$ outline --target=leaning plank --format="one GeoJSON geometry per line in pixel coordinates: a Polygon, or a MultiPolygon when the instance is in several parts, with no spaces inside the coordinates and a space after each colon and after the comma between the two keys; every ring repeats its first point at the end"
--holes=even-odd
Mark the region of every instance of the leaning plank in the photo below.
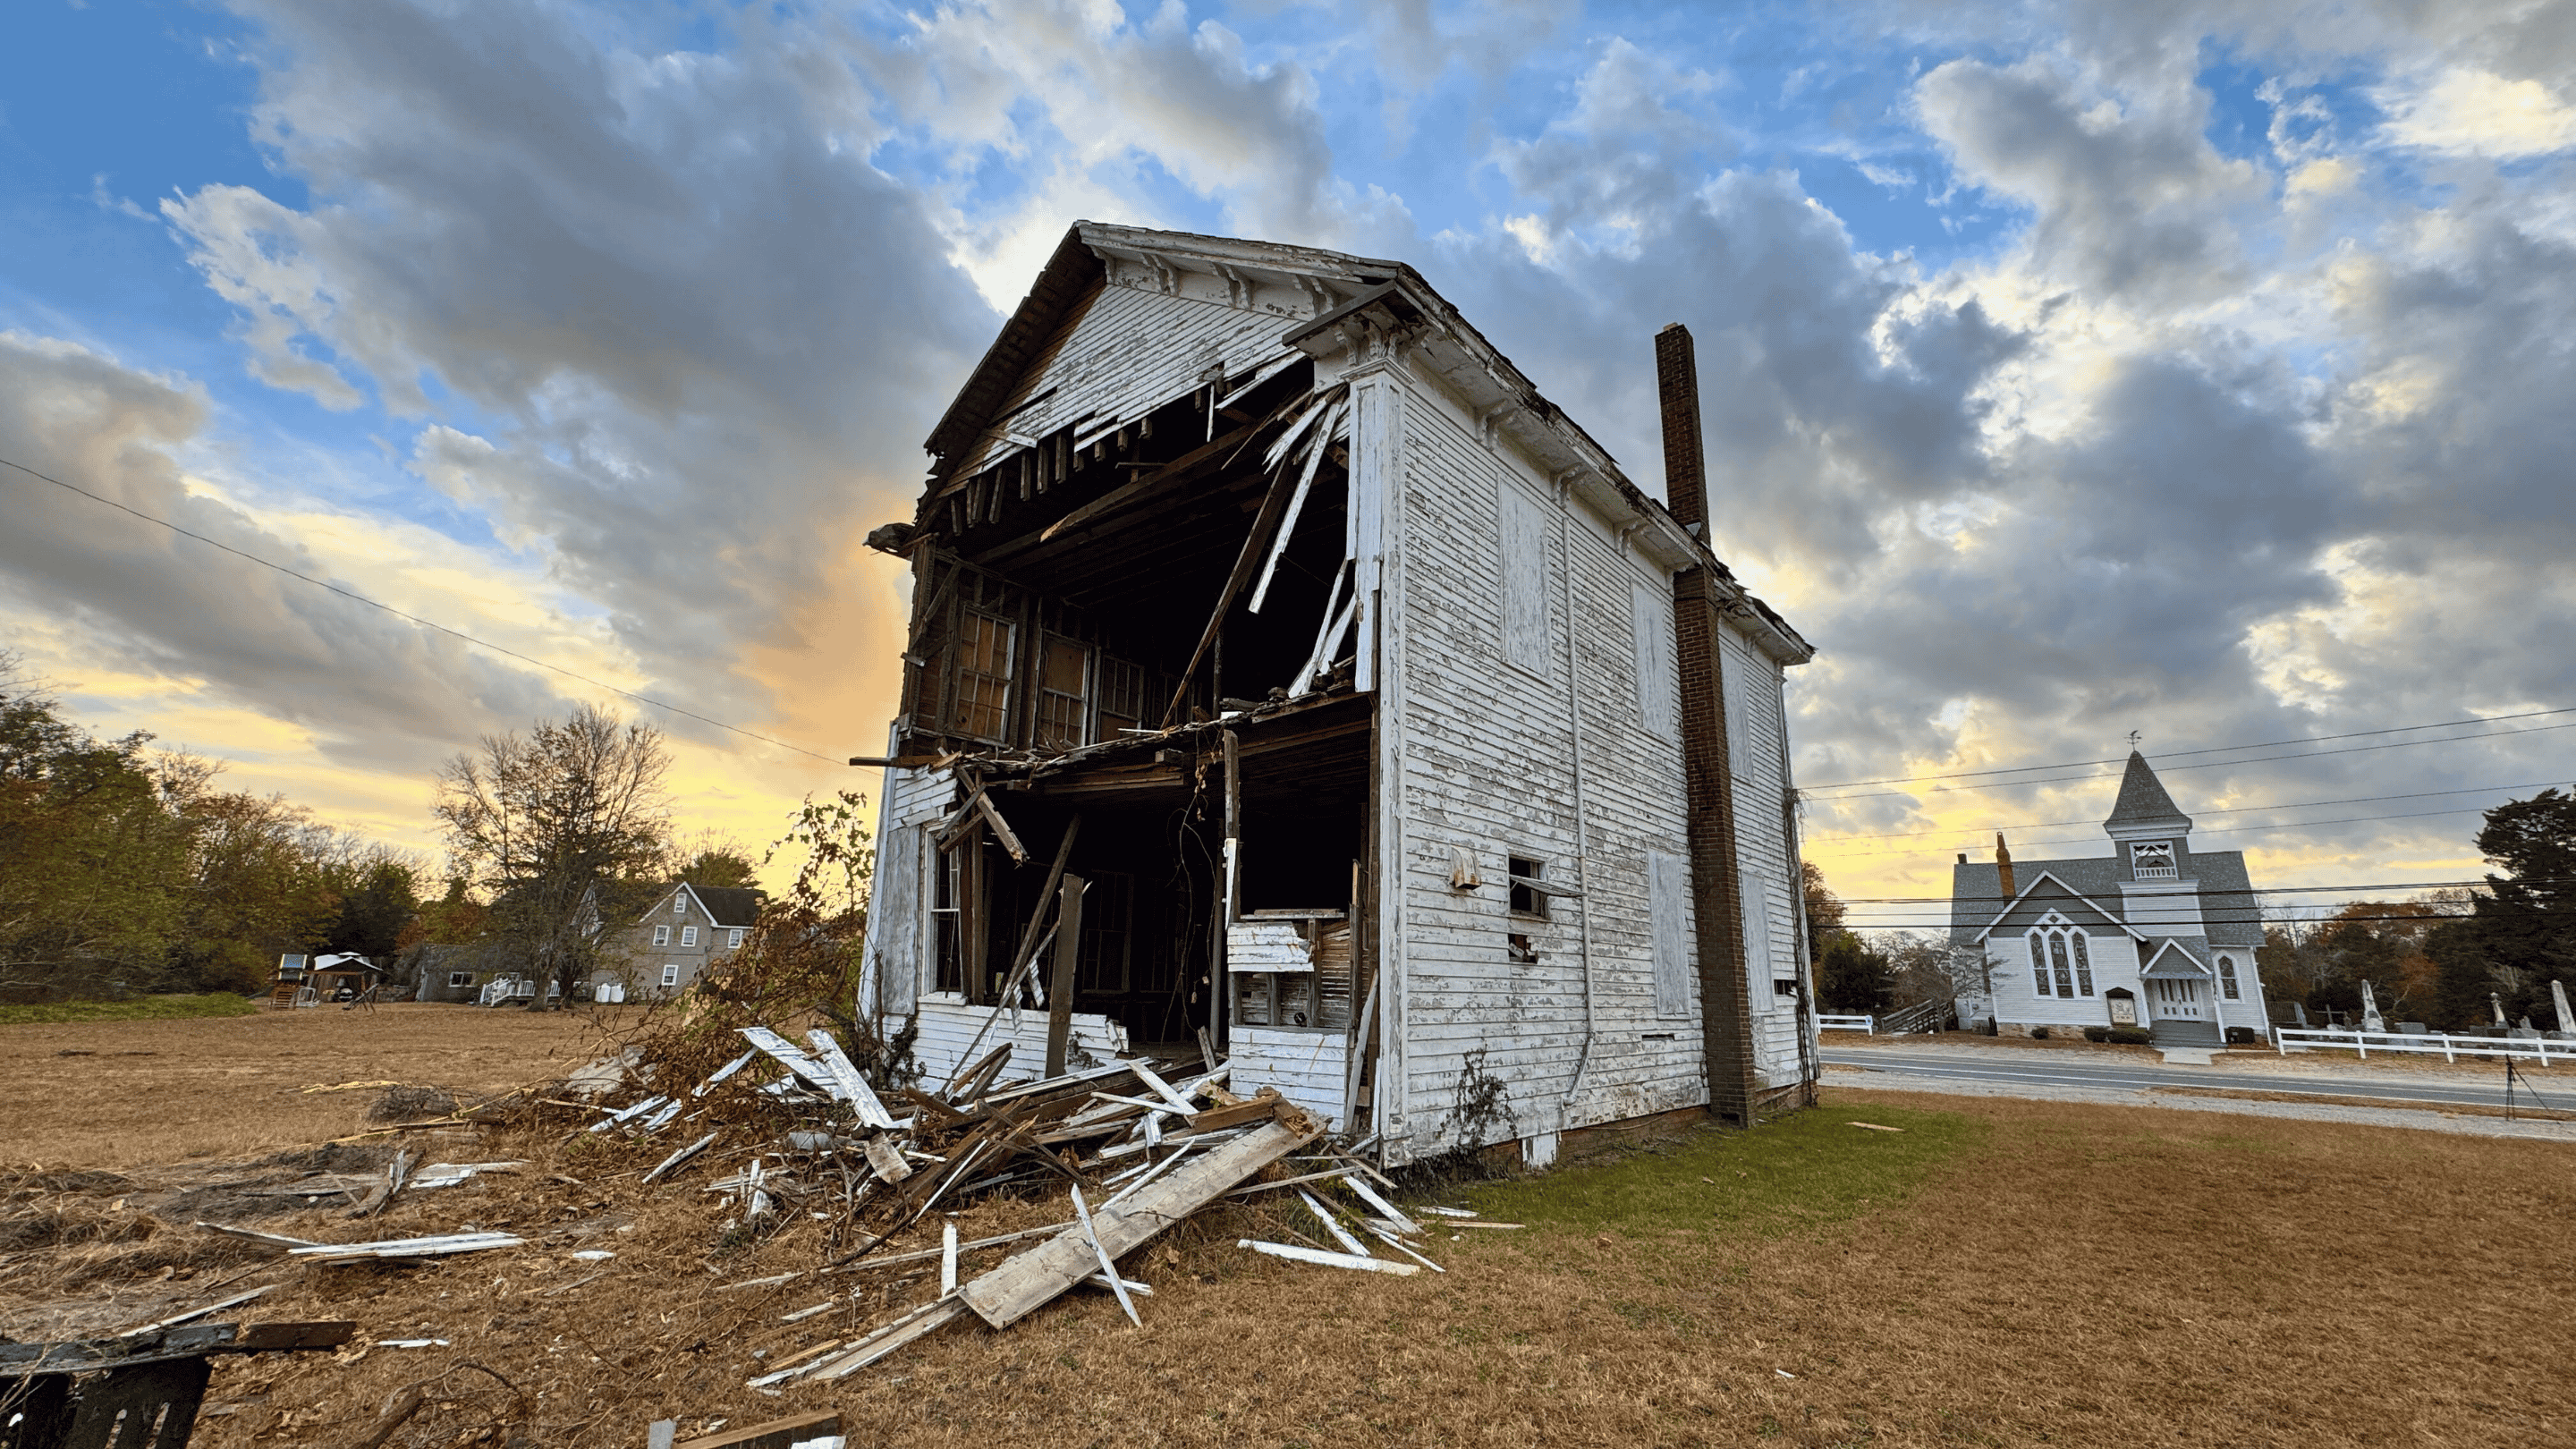
{"type": "Polygon", "coordinates": [[[187,1322],[214,1312],[254,1300],[273,1290],[277,1285],[271,1283],[213,1303],[125,1331],[116,1337],[135,1337],[187,1322]]]}
{"type": "Polygon", "coordinates": [[[756,1424],[710,1436],[679,1442],[673,1449],[785,1449],[807,1440],[838,1435],[841,1430],[840,1415],[835,1411],[824,1411],[756,1424]]]}
{"type": "Polygon", "coordinates": [[[314,1241],[198,1220],[194,1223],[195,1227],[264,1246],[276,1251],[288,1251],[293,1249],[321,1246],[314,1241]]]}
{"type": "Polygon", "coordinates": [[[1301,1187],[1295,1190],[1312,1214],[1345,1251],[1354,1256],[1373,1257],[1359,1239],[1344,1228],[1334,1214],[1315,1198],[1309,1190],[1301,1187]]]}
{"type": "MultiPolygon", "coordinates": [[[[1091,1223],[1101,1250],[1112,1262],[1276,1160],[1321,1135],[1321,1124],[1292,1108],[1278,1119],[1211,1151],[1153,1183],[1114,1210],[1104,1209],[1091,1223]]],[[[958,1298],[994,1328],[1004,1328],[1058,1296],[1099,1268],[1089,1235],[1079,1224],[961,1287],[958,1298]]]]}
{"type": "Polygon", "coordinates": [[[719,1133],[711,1131],[692,1143],[673,1152],[641,1179],[641,1185],[648,1185],[704,1150],[716,1139],[719,1133]]]}
{"type": "Polygon", "coordinates": [[[892,1129],[896,1124],[838,1042],[827,1030],[818,1027],[808,1031],[808,1040],[814,1048],[814,1058],[832,1077],[841,1090],[835,1094],[852,1103],[864,1125],[879,1129],[892,1129]]]}
{"type": "Polygon", "coordinates": [[[1407,1276],[1416,1275],[1421,1269],[1414,1264],[1248,1239],[1240,1239],[1237,1246],[1265,1255],[1322,1265],[1407,1276]]]}
{"type": "Polygon", "coordinates": [[[1409,1235],[1419,1235],[1423,1230],[1417,1222],[1371,1188],[1356,1175],[1345,1179],[1352,1191],[1370,1205],[1378,1209],[1381,1215],[1398,1226],[1398,1230],[1409,1235]]]}
{"type": "Polygon", "coordinates": [[[854,1344],[850,1350],[813,1370],[813,1376],[819,1379],[837,1379],[880,1360],[895,1350],[930,1333],[965,1315],[966,1309],[959,1298],[943,1297],[903,1315],[854,1344]]]}
{"type": "Polygon", "coordinates": [[[526,1240],[505,1232],[474,1232],[349,1244],[315,1244],[288,1250],[290,1255],[326,1264],[365,1260],[437,1256],[521,1246],[526,1240]]]}
{"type": "Polygon", "coordinates": [[[836,1084],[825,1067],[781,1036],[766,1027],[754,1026],[739,1029],[739,1033],[753,1045],[786,1066],[794,1073],[830,1093],[836,1084]]]}
{"type": "Polygon", "coordinates": [[[1093,1218],[1077,1185],[1071,1189],[1071,1198],[1083,1235],[1100,1265],[1101,1275],[1111,1288],[1122,1310],[1134,1326],[1141,1328],[1142,1324],[1123,1280],[1118,1275],[1114,1260],[1100,1241],[1093,1218]]]}
{"type": "Polygon", "coordinates": [[[664,1104],[670,1100],[667,1096],[654,1095],[632,1104],[589,1126],[586,1130],[593,1133],[603,1132],[664,1104]]]}

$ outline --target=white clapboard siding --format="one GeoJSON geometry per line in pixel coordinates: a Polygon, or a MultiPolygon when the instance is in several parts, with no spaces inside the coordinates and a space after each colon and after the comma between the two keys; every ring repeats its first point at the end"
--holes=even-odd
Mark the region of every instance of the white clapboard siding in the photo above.
{"type": "Polygon", "coordinates": [[[1670,966],[1659,994],[1649,875],[1652,853],[1686,858],[1686,791],[1677,731],[1648,716],[1655,686],[1640,687],[1641,666],[1673,679],[1671,583],[1579,504],[1561,515],[1551,486],[1507,444],[1487,445],[1477,424],[1436,388],[1408,387],[1401,395],[1402,473],[1388,530],[1399,535],[1400,563],[1388,623],[1401,673],[1394,706],[1401,806],[1400,941],[1389,941],[1389,958],[1403,961],[1400,1080],[1379,1085],[1393,1152],[1436,1152],[1446,1145],[1471,1068],[1501,1082],[1511,1133],[1529,1135],[1705,1102],[1694,976],[1685,971],[1681,1016],[1673,1016],[1670,966]],[[1474,891],[1450,888],[1454,851],[1497,864],[1508,853],[1542,859],[1548,880],[1579,886],[1584,896],[1551,901],[1546,921],[1512,919],[1500,870],[1474,891]],[[1581,732],[1584,859],[1578,861],[1567,651],[1570,628],[1581,732]],[[1568,1099],[1587,1032],[1582,923],[1590,917],[1592,1053],[1579,1092],[1568,1099]],[[1506,935],[1529,935],[1537,963],[1508,960],[1506,935]],[[1543,647],[1531,652],[1506,640],[1535,623],[1543,647]],[[1513,557],[1536,553],[1534,576],[1513,557]]]}
{"type": "Polygon", "coordinates": [[[1249,1096],[1268,1086],[1276,1089],[1282,1097],[1339,1130],[1346,1082],[1348,1039],[1344,1032],[1234,1027],[1229,1035],[1230,1091],[1249,1096]]]}
{"type": "MultiPolygon", "coordinates": [[[[1016,1011],[966,1004],[947,994],[925,993],[919,1000],[916,1018],[921,1030],[913,1051],[927,1081],[946,1082],[966,1064],[968,1047],[990,1018],[1001,1017],[972,1049],[978,1058],[1008,1041],[1013,1049],[1004,1079],[1031,1079],[1043,1070],[1048,1023],[1046,1010],[1025,1008],[1016,1011]]],[[[1073,1013],[1068,1057],[1087,1055],[1102,1062],[1129,1050],[1128,1036],[1122,1024],[1102,1015],[1073,1013]]]]}
{"type": "Polygon", "coordinates": [[[951,771],[889,770],[890,783],[881,806],[879,836],[865,946],[862,1004],[899,1017],[913,1011],[916,995],[936,984],[927,978],[926,875],[929,849],[923,826],[946,812],[957,790],[951,771]]]}
{"type": "Polygon", "coordinates": [[[1310,948],[1301,928],[1303,922],[1280,920],[1239,920],[1226,927],[1226,962],[1229,970],[1241,972],[1306,972],[1315,969],[1310,948]]]}
{"type": "MultiPolygon", "coordinates": [[[[1239,379],[1283,350],[1279,339],[1289,320],[1275,311],[1245,309],[1195,296],[1168,296],[1149,274],[1117,275],[1101,288],[1058,348],[1029,373],[995,412],[1008,417],[1008,432],[1039,439],[1078,421],[1086,431],[1113,422],[1133,422],[1159,406],[1202,385],[1210,367],[1239,379]]],[[[997,437],[970,451],[958,472],[962,476],[976,472],[1014,446],[997,437]]]]}

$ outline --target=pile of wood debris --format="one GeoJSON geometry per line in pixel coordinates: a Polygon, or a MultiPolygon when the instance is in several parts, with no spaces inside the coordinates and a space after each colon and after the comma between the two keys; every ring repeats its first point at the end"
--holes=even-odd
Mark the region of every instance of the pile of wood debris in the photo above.
{"type": "MultiPolygon", "coordinates": [[[[1418,1249],[1427,1229],[1393,1200],[1395,1184],[1327,1138],[1319,1121],[1268,1089],[1248,1097],[1230,1092],[1224,1063],[1121,1058],[1037,1080],[1010,1080],[1006,1044],[940,1087],[876,1091],[829,1031],[813,1029],[802,1046],[763,1026],[739,1029],[745,1049],[690,1087],[670,1086],[668,1067],[633,1052],[577,1073],[575,1086],[525,1094],[523,1122],[553,1121],[567,1148],[590,1143],[640,1164],[628,1174],[640,1192],[697,1192],[709,1202],[711,1235],[741,1247],[795,1235],[821,1244],[812,1267],[720,1285],[718,1289],[773,1290],[810,1282],[818,1301],[780,1317],[788,1325],[876,1303],[882,1322],[766,1361],[745,1386],[775,1394],[784,1383],[839,1379],[969,1315],[1002,1330],[1077,1286],[1105,1289],[1139,1326],[1150,1287],[1121,1274],[1117,1262],[1214,1203],[1267,1198],[1285,1242],[1236,1237],[1240,1249],[1327,1267],[1400,1275],[1445,1271],[1418,1249]],[[972,1203],[1063,1203],[1063,1221],[961,1242],[954,1215],[972,1203]],[[935,1297],[901,1309],[898,1273],[938,1283],[935,1297]],[[590,1119],[563,1128],[571,1111],[590,1119]]],[[[484,1231],[333,1245],[201,1222],[200,1226],[317,1264],[432,1258],[522,1245],[518,1236],[484,1231]]],[[[350,1217],[378,1212],[399,1194],[520,1168],[520,1163],[414,1165],[401,1152],[350,1217]]],[[[1492,1226],[1459,1209],[1436,1208],[1440,1229],[1492,1226]]]]}

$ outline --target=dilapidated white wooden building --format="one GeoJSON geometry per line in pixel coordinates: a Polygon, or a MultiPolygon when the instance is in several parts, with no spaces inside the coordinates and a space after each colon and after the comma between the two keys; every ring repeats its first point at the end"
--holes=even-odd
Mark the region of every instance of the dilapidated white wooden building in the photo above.
{"type": "Polygon", "coordinates": [[[945,1078],[1008,1042],[1014,1075],[1040,1071],[1053,1016],[1065,1060],[1125,1051],[1230,1060],[1237,1092],[1274,1087],[1393,1161],[1516,1140],[1529,1161],[1551,1160],[1564,1133],[1688,1109],[1750,1122],[1767,1104],[1811,1098],[1814,1076],[1782,675],[1813,651],[1710,551],[1691,342],[1678,327],[1655,338],[1671,507],[1654,501],[1409,267],[1315,250],[1085,223],[1074,226],[927,443],[934,465],[914,518],[870,536],[914,570],[902,709],[889,742],[863,1008],[916,1026],[924,1069],[945,1078]]]}

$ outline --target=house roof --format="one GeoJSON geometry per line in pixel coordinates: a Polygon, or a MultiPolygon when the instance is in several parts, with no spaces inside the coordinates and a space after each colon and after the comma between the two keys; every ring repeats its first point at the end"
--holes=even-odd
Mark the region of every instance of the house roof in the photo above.
{"type": "MultiPolygon", "coordinates": [[[[2199,880],[2197,895],[2203,918],[2202,933],[2212,945],[2251,949],[2263,943],[2259,900],[2250,887],[2242,852],[2193,852],[2187,856],[2189,872],[2199,880]]],[[[2045,874],[2117,920],[2128,923],[2127,902],[2121,886],[2126,878],[2125,862],[2115,857],[2015,861],[2016,879],[2036,883],[2045,874]]],[[[1950,939],[1953,945],[1974,946],[2000,917],[2003,905],[1997,868],[1991,861],[1968,861],[1954,866],[1950,939]]]]}
{"type": "Polygon", "coordinates": [[[1493,415],[1498,436],[1510,436],[1545,470],[1566,482],[1604,515],[1636,522],[1638,547],[1654,551],[1669,568],[1709,568],[1724,602],[1743,605],[1737,620],[1765,652],[1783,663],[1804,663],[1815,651],[1775,610],[1745,590],[1702,537],[1682,527],[1665,506],[1631,482],[1606,450],[1550,400],[1416,271],[1403,263],[1297,246],[1079,221],[1074,224],[924,444],[933,457],[932,494],[949,471],[969,460],[1028,370],[1047,355],[1105,280],[1104,258],[1138,259],[1167,277],[1175,267],[1224,277],[1230,287],[1254,273],[1300,289],[1306,297],[1302,316],[1281,316],[1281,344],[1324,348],[1317,335],[1348,314],[1381,313],[1403,323],[1425,323],[1418,354],[1473,408],[1493,415]]]}
{"type": "Polygon", "coordinates": [[[2138,829],[2170,829],[2182,834],[2192,828],[2193,821],[2179,809],[2141,753],[2134,750],[2127,761],[2120,789],[2112,814],[2104,821],[2105,830],[2115,834],[2138,829]]]}
{"type": "Polygon", "coordinates": [[[696,900],[714,925],[722,927],[749,927],[755,923],[765,901],[763,893],[756,889],[715,887],[679,881],[660,893],[637,919],[637,924],[652,923],[676,894],[686,891],[696,900]]]}
{"type": "Polygon", "coordinates": [[[2140,973],[2142,978],[2206,979],[2214,975],[2213,971],[2193,954],[2180,939],[2166,941],[2157,951],[2140,973]]]}

